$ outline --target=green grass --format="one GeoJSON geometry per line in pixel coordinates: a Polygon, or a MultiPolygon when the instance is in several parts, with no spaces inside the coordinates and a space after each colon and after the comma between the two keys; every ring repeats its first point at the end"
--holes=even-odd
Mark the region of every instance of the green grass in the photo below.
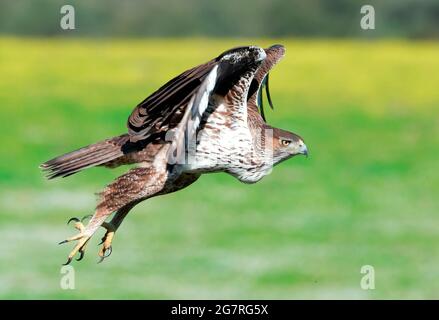
{"type": "Polygon", "coordinates": [[[0,38],[0,131],[2,139],[0,173],[0,298],[279,298],[438,298],[439,220],[439,140],[439,44],[423,42],[383,42],[264,40],[81,40],[0,38]],[[113,255],[105,263],[97,265],[97,243],[103,230],[92,240],[83,263],[73,263],[76,271],[76,291],[60,290],[60,267],[70,248],[55,244],[74,232],[64,224],[71,217],[93,213],[95,193],[123,171],[98,168],[59,181],[45,181],[37,168],[40,163],[52,157],[98,140],[125,132],[125,120],[135,105],[171,77],[186,69],[209,59],[227,48],[248,43],[267,45],[279,42],[286,45],[288,55],[271,74],[271,88],[276,110],[267,114],[270,124],[299,133],[305,139],[311,154],[310,159],[296,158],[277,166],[272,174],[256,185],[245,185],[222,173],[206,176],[189,188],[175,194],[152,199],[137,206],[125,221],[116,236],[113,255]],[[360,267],[367,264],[375,266],[376,290],[365,291],[360,288],[360,267]]]}

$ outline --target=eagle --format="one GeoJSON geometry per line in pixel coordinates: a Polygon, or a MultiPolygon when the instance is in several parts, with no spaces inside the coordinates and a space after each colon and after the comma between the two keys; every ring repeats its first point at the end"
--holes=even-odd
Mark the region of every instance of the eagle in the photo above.
{"type": "Polygon", "coordinates": [[[114,180],[101,191],[94,214],[81,219],[74,217],[69,220],[79,232],[59,244],[76,241],[76,245],[70,253],[65,264],[69,264],[76,255],[78,261],[83,258],[87,244],[99,227],[106,228],[99,252],[100,262],[112,253],[112,242],[116,231],[132,208],[144,200],[183,189],[195,182],[203,173],[226,172],[244,183],[255,183],[271,172],[273,167],[283,161],[297,155],[309,155],[303,139],[297,134],[270,126],[265,119],[263,101],[263,92],[265,88],[268,104],[273,108],[269,87],[269,72],[285,54],[285,46],[274,45],[266,49],[256,46],[246,46],[230,49],[211,60],[184,72],[169,81],[137,105],[129,117],[127,123],[127,133],[101,141],[57,157],[44,163],[40,166],[48,178],[66,177],[88,168],[99,166],[114,168],[122,165],[137,164],[134,168],[114,180]],[[105,221],[113,214],[111,221],[105,221]]]}

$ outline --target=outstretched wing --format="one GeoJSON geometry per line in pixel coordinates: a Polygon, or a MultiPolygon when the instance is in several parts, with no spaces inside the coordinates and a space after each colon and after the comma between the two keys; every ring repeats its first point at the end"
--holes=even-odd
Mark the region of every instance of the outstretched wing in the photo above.
{"type": "Polygon", "coordinates": [[[243,47],[227,51],[217,58],[217,63],[211,70],[200,85],[195,94],[191,96],[184,114],[175,132],[170,149],[168,151],[168,163],[175,163],[181,161],[184,163],[186,156],[190,156],[191,152],[195,150],[196,136],[201,120],[209,105],[214,105],[220,103],[225,102],[227,106],[226,109],[230,117],[247,119],[247,96],[250,84],[257,69],[265,58],[266,54],[261,48],[255,47],[243,47]],[[216,96],[215,101],[212,101],[212,96],[216,96]]]}
{"type": "Polygon", "coordinates": [[[223,53],[215,59],[185,72],[171,80],[137,106],[128,119],[128,126],[131,143],[145,139],[155,134],[175,129],[174,144],[181,145],[181,141],[187,141],[188,137],[187,133],[178,135],[178,132],[187,132],[191,134],[196,131],[213,95],[225,97],[231,96],[232,106],[236,108],[230,112],[241,112],[246,114],[247,93],[254,74],[266,56],[265,51],[258,47],[249,46],[232,49],[223,53]]]}
{"type": "Polygon", "coordinates": [[[283,58],[285,54],[285,50],[284,46],[280,45],[274,45],[264,50],[267,56],[263,63],[255,74],[251,84],[248,96],[248,108],[253,109],[253,111],[259,112],[264,120],[265,121],[265,116],[263,102],[263,92],[265,87],[268,103],[273,110],[273,105],[270,94],[269,85],[269,73],[274,66],[283,58]]]}
{"type": "Polygon", "coordinates": [[[134,142],[145,139],[154,134],[166,131],[174,125],[178,124],[190,98],[200,86],[206,76],[217,63],[214,59],[184,72],[168,82],[144,100],[134,109],[129,118],[127,124],[131,142],[134,142]]]}

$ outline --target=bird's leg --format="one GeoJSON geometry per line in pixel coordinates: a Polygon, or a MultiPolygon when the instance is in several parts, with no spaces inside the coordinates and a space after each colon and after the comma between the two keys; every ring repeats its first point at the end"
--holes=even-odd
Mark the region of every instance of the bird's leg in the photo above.
{"type": "MultiPolygon", "coordinates": [[[[143,167],[131,169],[129,172],[119,177],[105,188],[100,194],[100,199],[94,215],[85,227],[81,222],[74,219],[77,223],[76,226],[80,233],[68,239],[61,242],[62,243],[73,241],[79,241],[68,257],[67,264],[70,263],[73,258],[78,252],[83,256],[87,242],[101,225],[108,230],[103,239],[103,246],[99,253],[101,259],[107,257],[111,254],[111,246],[115,231],[120,225],[122,221],[132,207],[138,203],[146,199],[157,195],[161,193],[169,176],[165,160],[162,167],[143,167]],[[115,211],[116,213],[110,223],[104,223],[108,216],[115,211]]],[[[160,152],[166,155],[166,149],[160,152]]]]}
{"type": "MultiPolygon", "coordinates": [[[[139,198],[134,200],[133,200],[118,210],[110,222],[106,222],[102,223],[102,227],[103,227],[107,230],[104,236],[101,240],[102,247],[99,253],[100,258],[100,262],[101,262],[112,253],[112,242],[116,231],[119,227],[126,216],[133,207],[143,199],[139,198]]],[[[181,189],[186,187],[194,182],[198,179],[200,175],[192,175],[181,175],[175,182],[172,188],[168,189],[168,193],[177,191],[181,189]]],[[[155,183],[154,179],[150,180],[155,183]]]]}
{"type": "Polygon", "coordinates": [[[101,259],[97,262],[100,263],[106,258],[111,255],[112,251],[112,242],[116,229],[111,223],[104,222],[102,225],[106,230],[106,232],[101,241],[102,246],[98,254],[100,258],[101,259]]]}
{"type": "Polygon", "coordinates": [[[112,242],[116,231],[119,227],[126,216],[133,207],[134,207],[135,203],[133,203],[125,206],[117,211],[114,216],[110,222],[104,222],[101,226],[105,228],[106,232],[101,241],[102,246],[98,254],[100,258],[100,263],[112,253],[112,242]]]}
{"type": "Polygon", "coordinates": [[[77,244],[68,256],[67,262],[64,264],[66,265],[70,263],[75,255],[79,252],[80,256],[79,255],[78,261],[82,259],[85,253],[85,249],[87,244],[89,240],[93,235],[97,229],[105,220],[111,212],[104,210],[97,210],[93,216],[87,225],[88,226],[84,226],[83,222],[88,216],[85,217],[80,220],[77,218],[71,218],[68,223],[75,221],[75,227],[79,232],[79,233],[67,239],[60,242],[59,244],[62,244],[73,241],[77,241],[77,244]]]}
{"type": "Polygon", "coordinates": [[[67,222],[68,226],[73,220],[75,222],[74,226],[77,230],[81,232],[83,231],[85,227],[84,228],[83,222],[85,219],[89,217],[90,216],[86,216],[79,220],[78,218],[74,217],[68,220],[70,221],[67,222]]]}

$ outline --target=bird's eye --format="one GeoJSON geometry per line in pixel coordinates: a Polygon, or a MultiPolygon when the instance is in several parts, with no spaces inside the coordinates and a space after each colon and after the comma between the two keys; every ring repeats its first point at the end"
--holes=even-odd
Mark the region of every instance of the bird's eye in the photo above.
{"type": "Polygon", "coordinates": [[[283,140],[282,138],[281,143],[283,146],[287,146],[292,142],[288,140],[283,140]]]}

